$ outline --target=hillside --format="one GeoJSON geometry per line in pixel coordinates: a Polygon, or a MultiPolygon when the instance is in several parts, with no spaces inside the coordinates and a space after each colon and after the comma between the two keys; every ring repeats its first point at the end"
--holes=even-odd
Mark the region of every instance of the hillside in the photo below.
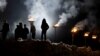
{"type": "Polygon", "coordinates": [[[34,40],[30,40],[19,42],[20,41],[15,41],[7,40],[9,41],[1,42],[0,43],[0,49],[1,55],[0,56],[7,56],[5,55],[10,56],[100,56],[100,51],[91,51],[93,50],[89,47],[78,47],[73,45],[73,46],[67,44],[61,43],[63,42],[59,43],[52,43],[49,41],[38,41],[40,40],[36,41],[34,40]]]}

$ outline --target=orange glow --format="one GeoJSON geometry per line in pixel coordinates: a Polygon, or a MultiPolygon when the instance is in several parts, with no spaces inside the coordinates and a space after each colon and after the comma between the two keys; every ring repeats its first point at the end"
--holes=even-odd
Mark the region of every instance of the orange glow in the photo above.
{"type": "Polygon", "coordinates": [[[97,36],[96,35],[92,35],[92,39],[97,39],[97,36]]]}
{"type": "Polygon", "coordinates": [[[28,21],[34,21],[34,17],[33,16],[29,16],[28,19],[28,21]]]}
{"type": "Polygon", "coordinates": [[[72,33],[76,33],[78,30],[77,26],[76,28],[75,26],[71,31],[72,33]]]}
{"type": "Polygon", "coordinates": [[[54,26],[55,28],[59,27],[59,24],[55,24],[54,26]]]}
{"type": "Polygon", "coordinates": [[[90,36],[89,35],[89,32],[87,32],[83,35],[86,37],[90,36]]]}

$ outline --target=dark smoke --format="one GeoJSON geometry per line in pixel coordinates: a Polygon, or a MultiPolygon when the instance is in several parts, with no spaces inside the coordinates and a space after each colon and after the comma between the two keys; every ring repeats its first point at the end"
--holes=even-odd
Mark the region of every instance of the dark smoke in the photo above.
{"type": "MultiPolygon", "coordinates": [[[[96,15],[95,17],[96,13],[94,0],[83,0],[85,1],[80,1],[80,4],[82,4],[81,9],[83,9],[83,11],[87,12],[87,16],[83,18],[85,19],[81,21],[76,24],[75,27],[77,27],[81,30],[83,30],[85,26],[88,26],[89,30],[92,30],[97,27],[96,20],[96,15]]],[[[80,19],[80,18],[79,17],[79,19],[80,19]]]]}

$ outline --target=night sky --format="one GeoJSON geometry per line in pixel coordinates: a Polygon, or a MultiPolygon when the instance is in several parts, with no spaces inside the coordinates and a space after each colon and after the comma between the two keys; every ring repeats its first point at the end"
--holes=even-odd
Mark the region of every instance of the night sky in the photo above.
{"type": "MultiPolygon", "coordinates": [[[[71,37],[72,37],[71,33],[71,29],[74,27],[78,27],[79,29],[79,30],[75,35],[75,42],[73,43],[84,44],[84,40],[83,35],[84,32],[88,31],[92,34],[89,35],[95,34],[98,35],[98,39],[100,39],[99,37],[100,37],[100,10],[99,12],[100,8],[100,1],[98,0],[49,0],[51,1],[47,0],[6,0],[4,1],[3,1],[7,3],[5,7],[6,8],[2,8],[4,6],[0,6],[1,8],[0,7],[0,25],[1,23],[0,28],[1,28],[2,23],[2,19],[7,19],[8,23],[9,21],[10,27],[10,33],[12,34],[14,31],[15,27],[19,22],[23,22],[23,24],[27,24],[28,28],[29,28],[28,16],[33,16],[35,21],[35,25],[37,30],[36,39],[39,39],[41,34],[41,30],[40,26],[43,18],[46,18],[48,25],[49,23],[50,28],[47,33],[48,38],[52,41],[56,42],[60,42],[61,41],[66,43],[70,43],[71,45],[71,37]],[[53,25],[56,25],[54,24],[59,24],[60,26],[56,29],[57,33],[56,35],[57,35],[55,39],[55,28],[54,30],[53,25]]],[[[93,41],[92,40],[90,35],[89,42],[93,41]]],[[[2,2],[2,1],[3,0],[0,0],[0,2],[2,2]]],[[[0,4],[1,5],[3,3],[0,4]]],[[[99,43],[100,45],[100,42],[99,43]]]]}

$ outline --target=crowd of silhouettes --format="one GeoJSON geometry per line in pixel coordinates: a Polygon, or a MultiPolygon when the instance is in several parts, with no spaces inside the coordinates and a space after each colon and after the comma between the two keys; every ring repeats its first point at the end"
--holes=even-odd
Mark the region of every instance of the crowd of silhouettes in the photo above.
{"type": "Polygon", "coordinates": [[[29,30],[26,25],[27,24],[24,24],[24,28],[23,29],[23,25],[20,21],[19,25],[16,26],[15,33],[15,40],[18,40],[18,38],[27,39],[27,35],[29,34],[29,30]]]}
{"type": "MultiPolygon", "coordinates": [[[[22,21],[21,23],[20,21],[18,26],[17,24],[14,32],[15,38],[15,40],[18,40],[20,38],[25,39],[23,40],[27,39],[29,33],[29,29],[28,29],[26,24],[23,25],[22,21]],[[24,26],[24,27],[23,28],[23,26],[24,26]]],[[[42,29],[41,36],[41,40],[46,40],[47,39],[46,34],[47,30],[49,29],[49,25],[47,23],[45,17],[42,21],[41,28],[42,29]]],[[[8,34],[9,30],[9,25],[5,20],[4,23],[2,27],[2,30],[0,32],[2,32],[2,40],[5,40],[8,34]]],[[[35,39],[36,31],[36,29],[33,23],[31,23],[30,32],[32,39],[35,39]]]]}

